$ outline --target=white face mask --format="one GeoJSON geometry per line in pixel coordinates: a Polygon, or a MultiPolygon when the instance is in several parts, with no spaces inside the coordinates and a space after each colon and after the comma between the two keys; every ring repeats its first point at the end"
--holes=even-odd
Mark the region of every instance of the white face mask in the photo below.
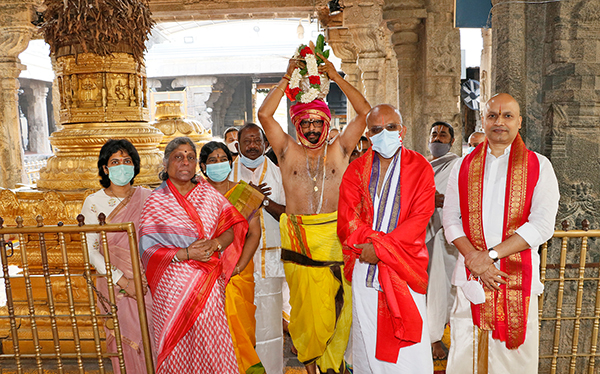
{"type": "Polygon", "coordinates": [[[379,153],[382,157],[387,158],[393,157],[398,150],[402,145],[402,141],[399,131],[389,131],[384,129],[384,130],[370,138],[372,143],[373,150],[379,153]]]}
{"type": "Polygon", "coordinates": [[[236,141],[232,142],[228,144],[227,145],[228,149],[234,154],[238,154],[238,151],[236,147],[236,143],[237,145],[238,143],[237,139],[236,141]]]}
{"type": "Polygon", "coordinates": [[[248,158],[241,153],[239,155],[241,163],[245,166],[250,169],[254,169],[258,167],[263,164],[265,158],[264,154],[260,156],[253,160],[248,158]]]}
{"type": "Polygon", "coordinates": [[[476,280],[472,280],[474,279],[468,281],[461,287],[466,298],[472,303],[476,305],[481,304],[485,302],[485,292],[482,285],[476,280]]]}

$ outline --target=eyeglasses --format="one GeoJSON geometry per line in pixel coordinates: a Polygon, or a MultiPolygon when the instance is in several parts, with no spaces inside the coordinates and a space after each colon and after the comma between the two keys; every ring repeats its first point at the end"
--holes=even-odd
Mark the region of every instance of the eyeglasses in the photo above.
{"type": "Polygon", "coordinates": [[[305,130],[310,128],[311,124],[315,126],[317,128],[322,128],[324,124],[324,120],[318,119],[303,119],[300,124],[301,128],[305,130]]]}
{"type": "Polygon", "coordinates": [[[391,123],[384,126],[385,127],[380,126],[376,126],[369,129],[368,132],[369,135],[372,136],[376,135],[382,132],[384,129],[391,132],[400,130],[402,126],[401,124],[397,124],[391,123]]]}

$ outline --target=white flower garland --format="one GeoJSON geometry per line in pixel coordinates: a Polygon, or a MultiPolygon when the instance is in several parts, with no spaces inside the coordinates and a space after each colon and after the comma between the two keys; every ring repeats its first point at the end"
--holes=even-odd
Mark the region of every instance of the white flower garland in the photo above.
{"type": "Polygon", "coordinates": [[[306,57],[306,61],[308,73],[309,76],[314,76],[318,75],[318,66],[316,60],[316,58],[314,54],[307,54],[306,57]]]}
{"type": "Polygon", "coordinates": [[[293,71],[290,81],[290,86],[291,88],[295,88],[299,87],[299,84],[302,78],[302,75],[300,74],[300,70],[301,69],[297,68],[293,71]]]}
{"type": "Polygon", "coordinates": [[[319,90],[313,87],[312,87],[307,91],[309,92],[305,92],[301,95],[300,100],[303,103],[309,103],[315,100],[318,96],[320,92],[319,90]]]}
{"type": "MultiPolygon", "coordinates": [[[[307,53],[304,58],[305,59],[307,72],[303,76],[301,73],[301,69],[298,67],[293,71],[290,79],[289,88],[293,90],[299,88],[300,91],[298,100],[303,103],[310,103],[319,97],[319,95],[323,96],[327,94],[329,84],[326,85],[324,93],[321,88],[323,84],[328,78],[323,74],[319,74],[317,61],[314,53],[307,53]],[[320,77],[320,83],[314,87],[310,83],[310,77],[315,76],[320,77]]],[[[300,51],[299,47],[294,54],[294,58],[301,59],[300,51]]]]}

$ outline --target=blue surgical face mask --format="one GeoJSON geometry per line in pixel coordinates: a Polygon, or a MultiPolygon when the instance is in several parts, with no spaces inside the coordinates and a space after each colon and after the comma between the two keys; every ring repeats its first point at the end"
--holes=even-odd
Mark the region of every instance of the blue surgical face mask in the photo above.
{"type": "Polygon", "coordinates": [[[370,138],[372,143],[373,150],[379,153],[382,157],[386,158],[390,158],[394,156],[394,155],[402,145],[402,140],[400,137],[400,131],[390,131],[383,129],[379,134],[375,135],[370,138]]]}
{"type": "Polygon", "coordinates": [[[476,147],[470,146],[466,151],[466,155],[470,154],[476,147]]]}
{"type": "Polygon", "coordinates": [[[264,154],[260,156],[253,160],[248,158],[241,153],[239,155],[241,163],[246,167],[250,169],[254,169],[258,167],[263,164],[265,158],[264,154]]]}
{"type": "Polygon", "coordinates": [[[221,182],[225,180],[228,176],[231,171],[231,166],[228,160],[224,162],[217,163],[211,164],[206,164],[206,174],[212,181],[217,182],[221,182]]]}
{"type": "Polygon", "coordinates": [[[128,165],[122,164],[114,166],[108,168],[108,176],[111,182],[119,186],[123,186],[129,183],[133,179],[134,175],[134,165],[128,165]]]}

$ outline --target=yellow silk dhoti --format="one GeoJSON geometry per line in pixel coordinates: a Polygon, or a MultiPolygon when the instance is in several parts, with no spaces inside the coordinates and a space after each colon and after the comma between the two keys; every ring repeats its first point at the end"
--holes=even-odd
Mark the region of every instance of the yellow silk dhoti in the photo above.
{"type": "Polygon", "coordinates": [[[254,304],[254,268],[252,260],[244,270],[239,274],[231,278],[226,288],[225,295],[226,295],[225,310],[236,356],[241,374],[265,373],[264,368],[255,350],[256,341],[255,336],[255,313],[256,307],[254,304]]]}
{"type": "Polygon", "coordinates": [[[322,372],[332,368],[337,373],[343,363],[344,354],[348,343],[352,317],[351,296],[351,287],[343,275],[343,264],[342,247],[337,235],[337,212],[317,215],[281,215],[280,220],[282,255],[286,277],[290,291],[291,318],[289,325],[289,331],[294,345],[298,351],[298,360],[305,364],[316,362],[322,372]]]}
{"type": "MultiPolygon", "coordinates": [[[[255,349],[256,343],[255,330],[256,326],[254,298],[254,265],[251,259],[246,268],[237,275],[231,278],[226,288],[225,310],[232,339],[240,374],[264,374],[265,370],[255,349]]],[[[231,203],[246,219],[250,220],[262,205],[263,195],[244,181],[240,181],[231,189],[225,195],[231,203]]]]}

